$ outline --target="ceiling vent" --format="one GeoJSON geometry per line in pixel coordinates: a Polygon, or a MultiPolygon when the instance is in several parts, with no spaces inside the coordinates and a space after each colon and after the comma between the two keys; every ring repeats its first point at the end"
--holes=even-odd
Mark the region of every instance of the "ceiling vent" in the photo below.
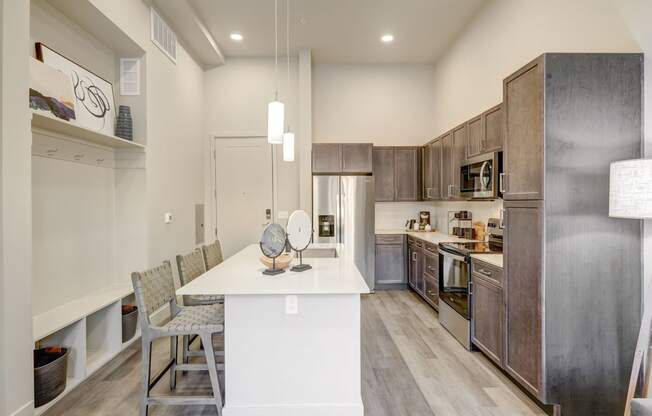
{"type": "Polygon", "coordinates": [[[166,56],[176,64],[177,37],[175,33],[156,11],[154,8],[151,8],[151,40],[166,56]]]}

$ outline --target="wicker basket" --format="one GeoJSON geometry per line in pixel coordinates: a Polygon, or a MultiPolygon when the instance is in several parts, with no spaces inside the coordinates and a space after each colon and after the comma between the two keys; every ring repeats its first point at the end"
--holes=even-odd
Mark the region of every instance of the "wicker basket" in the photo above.
{"type": "Polygon", "coordinates": [[[131,305],[123,305],[122,316],[122,342],[124,343],[132,339],[136,332],[138,319],[138,307],[131,305]]]}
{"type": "Polygon", "coordinates": [[[34,384],[35,408],[44,405],[50,402],[65,390],[67,378],[67,364],[69,352],[67,348],[56,349],[51,348],[34,349],[34,384]]]}

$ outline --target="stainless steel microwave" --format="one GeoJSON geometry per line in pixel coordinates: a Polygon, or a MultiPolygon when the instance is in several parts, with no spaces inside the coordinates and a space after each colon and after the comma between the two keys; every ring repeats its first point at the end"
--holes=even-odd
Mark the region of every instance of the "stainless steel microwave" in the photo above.
{"type": "Polygon", "coordinates": [[[462,162],[460,169],[460,196],[471,199],[495,199],[501,197],[499,182],[501,178],[502,166],[502,152],[492,152],[468,159],[462,162]]]}

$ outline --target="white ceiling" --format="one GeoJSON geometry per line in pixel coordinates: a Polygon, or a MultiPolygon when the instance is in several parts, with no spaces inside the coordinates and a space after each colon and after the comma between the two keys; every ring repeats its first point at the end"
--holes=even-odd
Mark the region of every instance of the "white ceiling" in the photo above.
{"type": "MultiPolygon", "coordinates": [[[[290,0],[290,41],[292,51],[307,48],[312,49],[314,62],[343,63],[381,63],[434,62],[470,20],[473,15],[487,0],[290,0]],[[395,37],[393,44],[382,44],[378,38],[385,33],[392,33],[395,37]]],[[[185,0],[215,40],[219,49],[227,57],[251,57],[274,56],[274,0],[185,0]],[[240,43],[228,39],[231,32],[239,32],[246,38],[240,43]]],[[[286,0],[279,0],[279,46],[281,53],[285,50],[285,10],[286,0]]],[[[177,10],[166,17],[183,38],[187,29],[187,20],[177,10]]],[[[187,40],[191,49],[199,49],[192,40],[187,40]]],[[[155,1],[160,5],[181,0],[155,1]]]]}

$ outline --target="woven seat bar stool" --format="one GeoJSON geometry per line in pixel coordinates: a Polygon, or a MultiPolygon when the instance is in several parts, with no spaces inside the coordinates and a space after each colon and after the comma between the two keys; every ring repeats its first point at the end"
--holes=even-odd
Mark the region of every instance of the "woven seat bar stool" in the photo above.
{"type": "Polygon", "coordinates": [[[172,269],[169,261],[165,261],[162,265],[143,272],[132,272],[132,279],[141,327],[142,337],[143,378],[142,384],[140,416],[148,416],[149,405],[216,405],[218,416],[221,416],[223,404],[217,370],[225,367],[216,363],[213,341],[213,335],[223,333],[223,306],[219,304],[188,307],[177,306],[172,269]],[[150,396],[151,389],[162,379],[166,372],[170,370],[170,389],[176,389],[176,371],[209,371],[214,396],[150,396]],[[177,364],[178,336],[199,336],[204,346],[206,364],[177,364]],[[151,376],[152,343],[156,338],[170,337],[170,359],[164,368],[155,376],[151,376]],[[151,315],[166,304],[170,307],[170,321],[161,325],[154,325],[150,319],[151,315]]]}
{"type": "MultiPolygon", "coordinates": [[[[181,285],[184,286],[201,275],[206,272],[205,264],[202,251],[198,249],[188,254],[175,256],[181,285]]],[[[224,297],[220,295],[213,296],[189,295],[183,295],[183,302],[184,306],[198,306],[218,304],[223,304],[224,297]]],[[[201,351],[193,351],[191,348],[192,343],[195,341],[196,337],[183,336],[182,362],[185,364],[189,363],[190,357],[202,356],[205,354],[201,351]]]]}
{"type": "Polygon", "coordinates": [[[211,244],[202,246],[202,251],[204,259],[205,265],[206,270],[209,270],[223,262],[223,255],[221,245],[219,240],[215,240],[215,242],[211,244]]]}

